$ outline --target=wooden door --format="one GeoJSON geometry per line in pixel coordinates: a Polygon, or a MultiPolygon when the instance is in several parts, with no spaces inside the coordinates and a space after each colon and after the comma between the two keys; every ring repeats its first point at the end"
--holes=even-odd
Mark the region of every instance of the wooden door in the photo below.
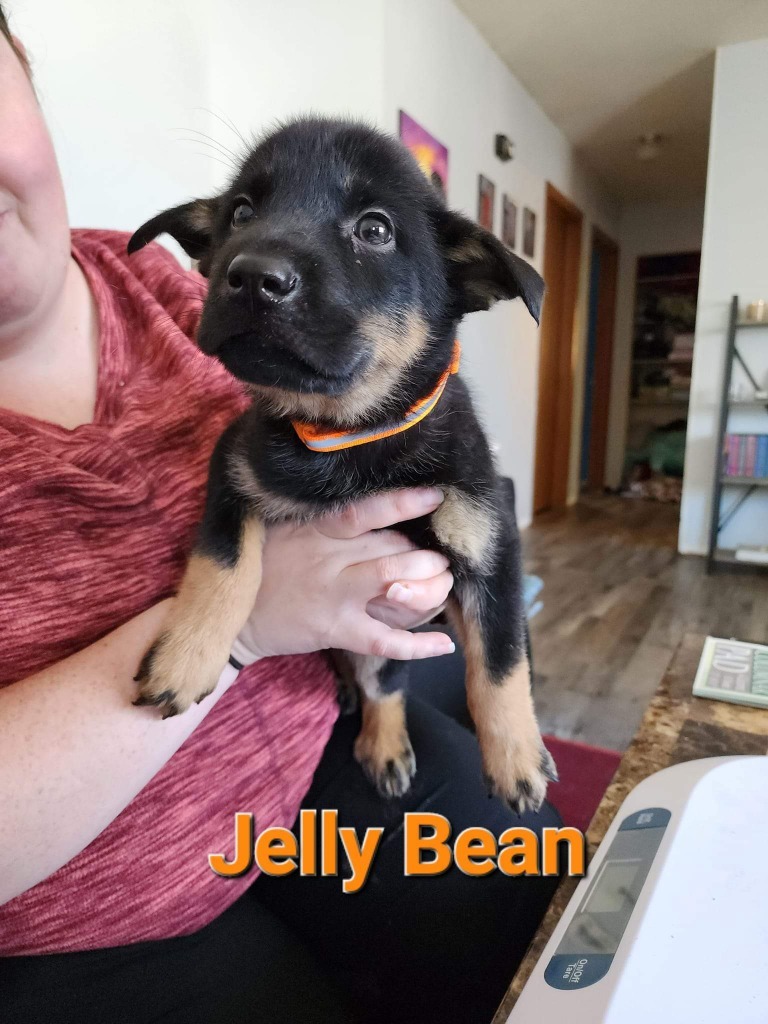
{"type": "Polygon", "coordinates": [[[548,183],[547,190],[544,265],[544,277],[547,287],[541,320],[536,451],[534,485],[534,513],[565,506],[567,501],[571,432],[573,377],[572,357],[574,323],[579,281],[582,221],[582,215],[578,208],[548,183]]]}

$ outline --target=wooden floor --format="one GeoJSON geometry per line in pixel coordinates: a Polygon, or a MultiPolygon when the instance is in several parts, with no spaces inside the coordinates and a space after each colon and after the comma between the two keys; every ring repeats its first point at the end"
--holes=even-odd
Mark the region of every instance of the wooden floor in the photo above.
{"type": "Polygon", "coordinates": [[[713,577],[705,575],[703,559],[676,555],[678,506],[617,497],[599,496],[586,498],[564,513],[544,513],[523,535],[525,570],[544,579],[543,609],[530,623],[535,677],[534,696],[543,732],[621,750],[629,744],[683,634],[691,630],[764,642],[768,636],[768,573],[718,571],[713,577]]]}

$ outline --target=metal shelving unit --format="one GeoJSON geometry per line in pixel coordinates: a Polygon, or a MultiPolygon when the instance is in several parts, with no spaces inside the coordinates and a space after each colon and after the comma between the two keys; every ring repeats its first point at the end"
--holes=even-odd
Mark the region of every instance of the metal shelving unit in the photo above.
{"type": "Polygon", "coordinates": [[[735,551],[718,547],[718,541],[721,531],[750,497],[760,489],[768,486],[768,478],[761,478],[730,476],[723,473],[723,457],[730,410],[736,408],[764,408],[768,414],[768,399],[733,400],[729,397],[734,359],[738,362],[756,392],[760,391],[760,386],[750,370],[737,346],[738,332],[745,329],[763,328],[768,330],[768,322],[739,321],[739,297],[734,295],[731,302],[725,368],[721,398],[717,450],[713,477],[714,483],[710,531],[707,559],[707,572],[711,571],[715,564],[766,567],[765,563],[737,558],[735,551]],[[724,487],[740,488],[741,492],[728,509],[721,513],[721,501],[724,487]]]}

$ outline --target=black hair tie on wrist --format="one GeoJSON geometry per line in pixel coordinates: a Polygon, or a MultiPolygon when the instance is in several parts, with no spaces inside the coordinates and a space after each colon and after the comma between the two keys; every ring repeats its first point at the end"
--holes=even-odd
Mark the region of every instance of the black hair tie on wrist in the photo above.
{"type": "Polygon", "coordinates": [[[230,654],[229,659],[229,664],[235,668],[239,673],[244,667],[234,656],[230,654]]]}

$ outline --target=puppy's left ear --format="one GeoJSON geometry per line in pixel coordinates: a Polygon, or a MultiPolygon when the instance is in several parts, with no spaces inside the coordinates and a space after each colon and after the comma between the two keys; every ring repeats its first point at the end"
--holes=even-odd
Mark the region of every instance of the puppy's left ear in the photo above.
{"type": "Polygon", "coordinates": [[[455,300],[455,311],[458,316],[471,312],[487,309],[497,301],[521,297],[538,325],[545,285],[542,278],[532,266],[512,252],[492,234],[460,214],[442,209],[438,216],[438,230],[445,253],[449,284],[455,300]]]}
{"type": "Polygon", "coordinates": [[[130,255],[142,248],[161,234],[166,233],[172,236],[192,259],[200,261],[199,272],[207,277],[214,221],[217,209],[217,199],[198,199],[191,202],[163,211],[142,225],[133,235],[129,241],[127,250],[130,255]]]}

